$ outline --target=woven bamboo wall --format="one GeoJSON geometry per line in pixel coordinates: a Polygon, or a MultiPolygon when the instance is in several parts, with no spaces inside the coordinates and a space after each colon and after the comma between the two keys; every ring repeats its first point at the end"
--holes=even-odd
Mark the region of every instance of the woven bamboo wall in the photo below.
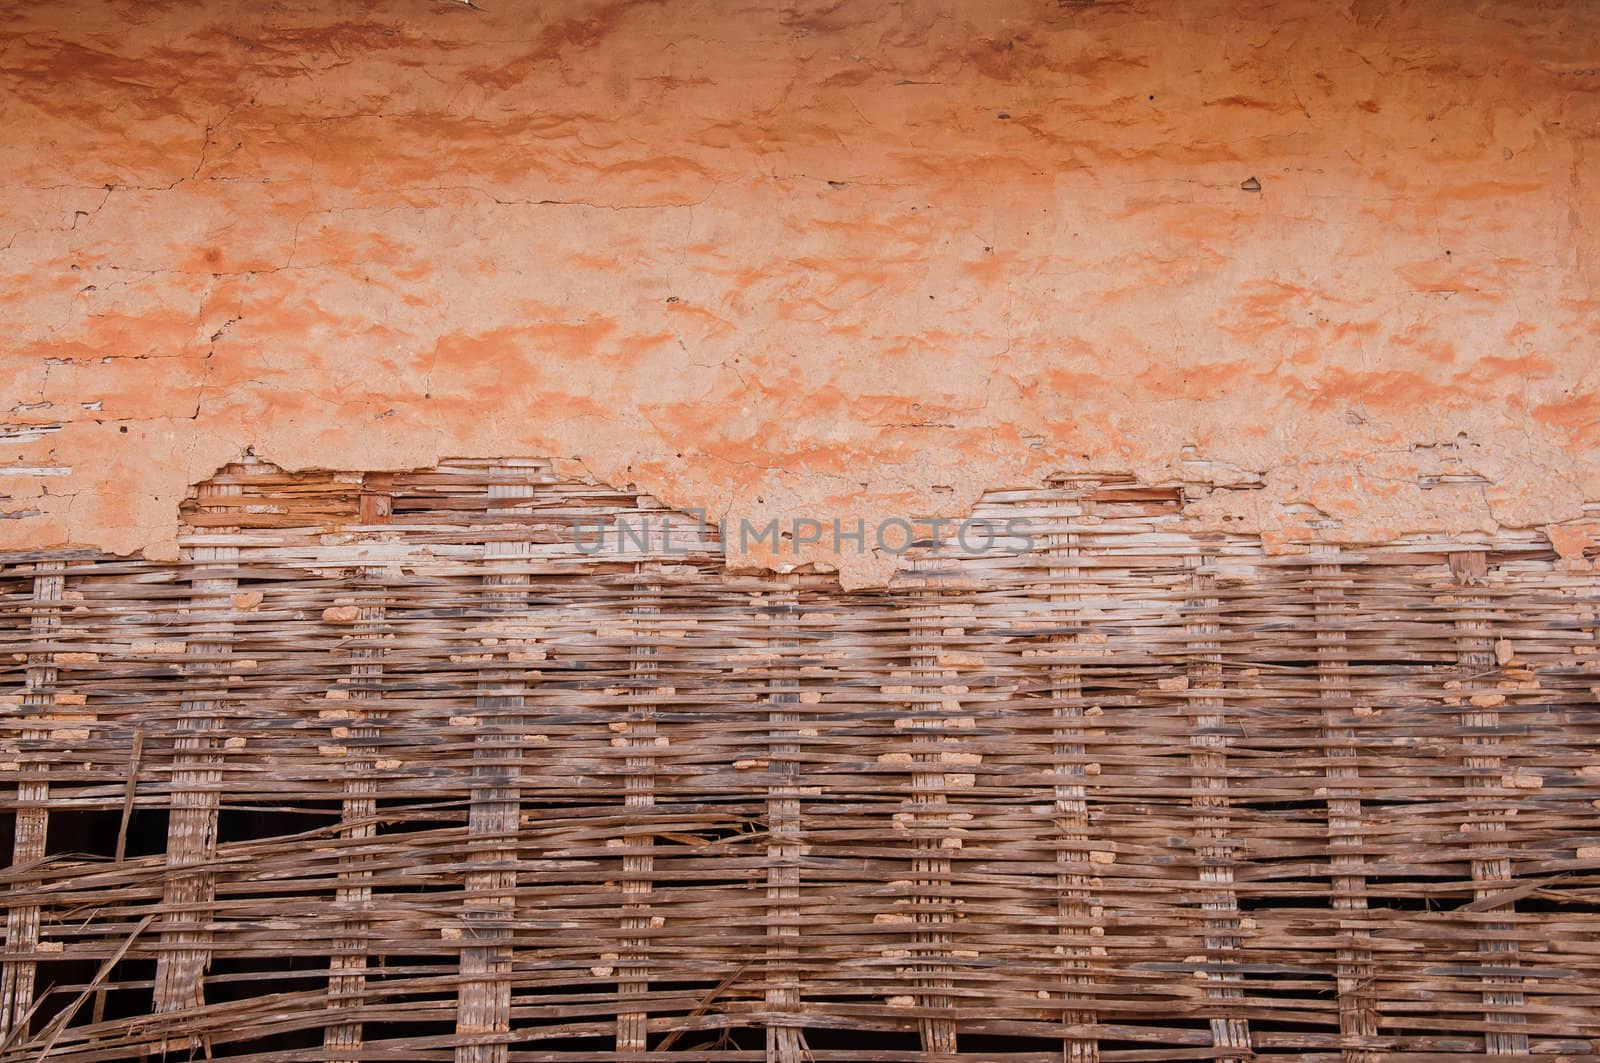
{"type": "Polygon", "coordinates": [[[7,870],[0,1060],[590,1060],[1191,1059],[1453,1059],[1483,1052],[1591,1056],[1600,1034],[1600,663],[1595,575],[1562,571],[1539,535],[1266,557],[1255,539],[1183,532],[1179,490],[1083,479],[987,497],[983,515],[1028,518],[1039,545],[1029,554],[911,554],[888,590],[847,594],[825,575],[732,575],[696,524],[624,491],[568,481],[535,462],[461,463],[405,475],[287,475],[260,463],[231,467],[197,491],[179,564],[64,555],[12,559],[0,572],[7,870]],[[575,523],[644,510],[676,523],[674,551],[586,554],[573,544],[575,523]]]}

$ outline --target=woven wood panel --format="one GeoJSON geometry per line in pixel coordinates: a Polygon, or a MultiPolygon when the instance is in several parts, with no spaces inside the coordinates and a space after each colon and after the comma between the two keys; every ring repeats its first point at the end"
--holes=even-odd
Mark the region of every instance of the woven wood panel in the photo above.
{"type": "Polygon", "coordinates": [[[404,475],[286,474],[260,463],[231,467],[196,491],[178,564],[62,554],[12,559],[0,572],[6,910],[0,1060],[596,1060],[1245,1059],[1454,1059],[1481,1052],[1589,1056],[1600,1033],[1600,722],[1596,576],[1564,571],[1539,535],[1265,557],[1257,539],[1183,532],[1179,490],[1088,478],[988,496],[979,515],[1027,519],[1036,547],[1024,553],[913,550],[888,590],[848,594],[828,575],[730,575],[712,533],[631,493],[559,478],[545,462],[464,462],[404,475]],[[580,549],[582,526],[647,512],[673,536],[627,552],[580,549]]]}

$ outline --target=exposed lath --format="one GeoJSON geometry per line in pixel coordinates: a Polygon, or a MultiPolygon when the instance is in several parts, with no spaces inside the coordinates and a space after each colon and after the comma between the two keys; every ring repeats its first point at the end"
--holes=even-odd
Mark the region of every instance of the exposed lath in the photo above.
{"type": "Polygon", "coordinates": [[[230,467],[196,493],[179,564],[67,555],[18,561],[0,571],[6,805],[16,855],[1,881],[7,915],[2,1060],[190,1059],[923,1059],[939,1053],[1019,1059],[1457,1056],[1487,1051],[1588,1054],[1600,1011],[1600,776],[1596,575],[1564,571],[1539,536],[1267,557],[1253,538],[1184,532],[1178,488],[1075,479],[986,497],[979,515],[1026,518],[1037,542],[1028,554],[913,551],[888,589],[849,594],[824,574],[729,575],[708,529],[623,490],[558,478],[544,462],[465,462],[405,474],[287,474],[261,464],[230,467]],[[647,511],[672,527],[671,550],[584,552],[573,528],[647,511]]]}

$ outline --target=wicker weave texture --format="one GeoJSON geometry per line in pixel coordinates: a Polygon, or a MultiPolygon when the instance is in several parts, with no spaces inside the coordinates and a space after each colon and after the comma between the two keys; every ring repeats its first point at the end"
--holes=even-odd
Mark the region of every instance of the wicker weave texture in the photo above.
{"type": "Polygon", "coordinates": [[[1025,522],[1035,542],[1026,552],[918,546],[887,589],[847,593],[826,573],[737,574],[710,529],[634,493],[560,477],[548,462],[466,462],[403,474],[287,474],[260,462],[231,466],[197,490],[175,564],[63,553],[10,559],[0,571],[4,818],[9,830],[0,1060],[441,1060],[1056,1060],[1457,1058],[1480,1053],[1591,1056],[1600,1034],[1600,648],[1596,575],[1561,567],[1541,535],[1267,555],[1256,538],[1185,531],[1182,490],[1111,478],[1075,478],[985,497],[978,515],[1025,522]],[[621,551],[584,549],[581,529],[645,514],[671,534],[621,551]]]}

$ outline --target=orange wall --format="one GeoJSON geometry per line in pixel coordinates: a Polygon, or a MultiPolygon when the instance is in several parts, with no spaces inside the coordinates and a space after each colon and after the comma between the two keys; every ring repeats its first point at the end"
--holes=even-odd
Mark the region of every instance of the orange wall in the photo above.
{"type": "Polygon", "coordinates": [[[1219,490],[1190,508],[1193,521],[1260,527],[1273,543],[1552,524],[1569,554],[1591,538],[1581,506],[1600,497],[1595,234],[1600,231],[1600,4],[1564,3],[959,0],[736,4],[410,0],[166,3],[0,4],[0,403],[0,548],[79,544],[168,556],[184,490],[245,450],[290,467],[399,468],[454,455],[551,455],[675,503],[746,515],[963,512],[979,492],[1070,468],[1262,483],[1260,490],[1219,490]]]}

